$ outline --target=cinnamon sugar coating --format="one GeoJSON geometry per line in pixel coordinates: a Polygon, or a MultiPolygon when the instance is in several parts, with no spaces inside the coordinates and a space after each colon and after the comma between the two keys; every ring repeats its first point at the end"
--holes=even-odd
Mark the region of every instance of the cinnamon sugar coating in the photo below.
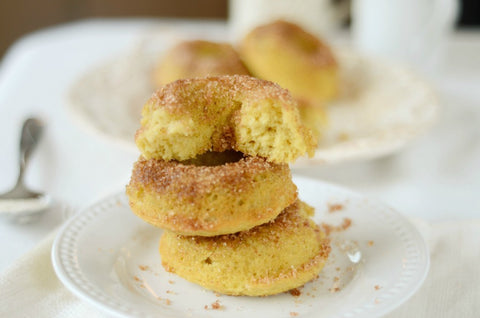
{"type": "Polygon", "coordinates": [[[242,231],[272,220],[287,206],[294,202],[297,196],[296,187],[293,183],[288,165],[271,163],[260,157],[246,157],[236,161],[207,166],[202,160],[183,162],[140,158],[135,164],[127,191],[132,211],[144,220],[156,226],[186,235],[211,236],[242,231]]]}
{"type": "Polygon", "coordinates": [[[160,239],[160,252],[162,256],[162,265],[169,271],[173,272],[190,281],[212,290],[231,295],[243,295],[256,296],[271,295],[299,287],[316,277],[323,267],[330,252],[329,242],[319,228],[308,216],[305,203],[297,201],[287,208],[274,220],[243,232],[213,237],[194,237],[178,235],[166,230],[160,239]]]}

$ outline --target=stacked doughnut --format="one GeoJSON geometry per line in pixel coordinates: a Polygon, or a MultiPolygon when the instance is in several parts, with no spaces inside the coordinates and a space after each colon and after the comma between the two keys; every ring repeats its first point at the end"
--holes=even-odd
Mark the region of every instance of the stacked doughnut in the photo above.
{"type": "Polygon", "coordinates": [[[134,166],[127,193],[132,211],[145,221],[165,230],[160,240],[160,252],[165,269],[211,290],[232,295],[271,295],[300,286],[317,276],[324,264],[329,252],[328,242],[318,227],[310,218],[314,209],[297,199],[297,189],[292,180],[288,164],[305,153],[312,154],[315,144],[311,132],[301,124],[295,101],[286,90],[273,83],[246,76],[220,76],[175,81],[160,88],[143,107],[141,126],[136,135],[136,143],[142,154],[134,166]]]}

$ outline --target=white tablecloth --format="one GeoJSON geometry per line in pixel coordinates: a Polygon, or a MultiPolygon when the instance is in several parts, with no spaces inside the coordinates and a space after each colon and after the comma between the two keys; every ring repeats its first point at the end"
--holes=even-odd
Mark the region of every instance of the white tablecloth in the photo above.
{"type": "MultiPolygon", "coordinates": [[[[33,158],[28,173],[28,182],[33,188],[48,191],[56,201],[78,208],[84,207],[109,193],[122,190],[128,181],[131,165],[138,155],[112,145],[85,132],[73,124],[65,109],[65,92],[78,75],[93,65],[129,49],[142,31],[158,21],[148,20],[92,20],[50,29],[27,36],[14,45],[3,60],[0,69],[0,132],[1,166],[0,192],[11,187],[16,179],[18,138],[21,123],[27,115],[39,115],[48,123],[48,129],[33,158]]],[[[442,105],[440,119],[434,128],[398,154],[372,161],[295,170],[294,172],[341,184],[370,196],[376,197],[409,216],[421,218],[428,221],[463,220],[480,217],[480,86],[480,32],[457,32],[448,44],[448,57],[442,70],[431,80],[440,95],[442,105]]],[[[39,223],[18,226],[0,218],[0,272],[44,237],[62,221],[61,209],[52,209],[46,213],[39,223]]],[[[343,35],[340,40],[344,42],[348,39],[343,35]]],[[[193,26],[192,22],[182,22],[193,26]]]]}

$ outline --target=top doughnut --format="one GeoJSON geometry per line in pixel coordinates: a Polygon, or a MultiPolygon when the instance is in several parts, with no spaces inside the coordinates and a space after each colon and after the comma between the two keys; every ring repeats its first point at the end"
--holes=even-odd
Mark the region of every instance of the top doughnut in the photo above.
{"type": "Polygon", "coordinates": [[[337,95],[338,89],[338,66],[331,49],[323,42],[297,25],[286,21],[279,20],[265,25],[259,26],[248,33],[242,41],[240,49],[241,56],[248,69],[254,76],[277,83],[290,91],[295,98],[319,101],[329,101],[337,95]]]}
{"type": "Polygon", "coordinates": [[[235,75],[177,80],[157,90],[143,108],[142,113],[141,128],[136,132],[135,141],[145,159],[187,160],[209,151],[221,152],[230,149],[241,152],[247,155],[264,157],[268,161],[276,163],[288,163],[307,153],[312,156],[316,145],[312,132],[301,124],[296,102],[286,90],[271,82],[246,76],[235,75]]]}

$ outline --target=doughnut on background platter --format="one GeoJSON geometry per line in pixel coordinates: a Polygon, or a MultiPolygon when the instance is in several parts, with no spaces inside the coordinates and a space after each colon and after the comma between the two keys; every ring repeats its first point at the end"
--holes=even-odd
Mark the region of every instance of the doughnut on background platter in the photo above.
{"type": "Polygon", "coordinates": [[[78,214],[62,227],[52,247],[52,261],[57,275],[64,285],[77,296],[101,310],[118,317],[289,317],[377,317],[391,311],[409,298],[419,288],[426,276],[429,264],[428,250],[423,239],[416,229],[400,214],[385,206],[342,188],[307,178],[294,176],[294,181],[299,188],[300,198],[316,208],[315,222],[339,225],[346,219],[351,219],[351,226],[345,230],[331,233],[332,253],[324,269],[317,279],[300,288],[300,296],[295,297],[288,293],[265,297],[224,296],[204,289],[164,270],[158,252],[158,242],[162,231],[143,222],[130,211],[125,194],[121,193],[106,198],[78,214]],[[211,309],[216,302],[221,306],[217,309],[211,309]]]}
{"type": "MultiPolygon", "coordinates": [[[[399,150],[420,134],[429,128],[436,118],[438,102],[433,90],[411,71],[385,61],[363,56],[349,49],[338,49],[333,49],[340,65],[340,95],[337,100],[328,105],[327,110],[329,121],[314,157],[309,159],[303,158],[296,162],[294,166],[303,166],[373,158],[389,154],[399,150]]],[[[207,32],[187,35],[166,28],[156,32],[155,36],[147,37],[131,51],[94,67],[81,76],[73,84],[67,96],[68,109],[75,122],[93,134],[137,152],[134,142],[134,134],[139,125],[141,108],[155,90],[152,81],[153,68],[157,59],[167,49],[179,41],[198,38],[221,41],[225,36],[218,32],[207,32]]]]}

